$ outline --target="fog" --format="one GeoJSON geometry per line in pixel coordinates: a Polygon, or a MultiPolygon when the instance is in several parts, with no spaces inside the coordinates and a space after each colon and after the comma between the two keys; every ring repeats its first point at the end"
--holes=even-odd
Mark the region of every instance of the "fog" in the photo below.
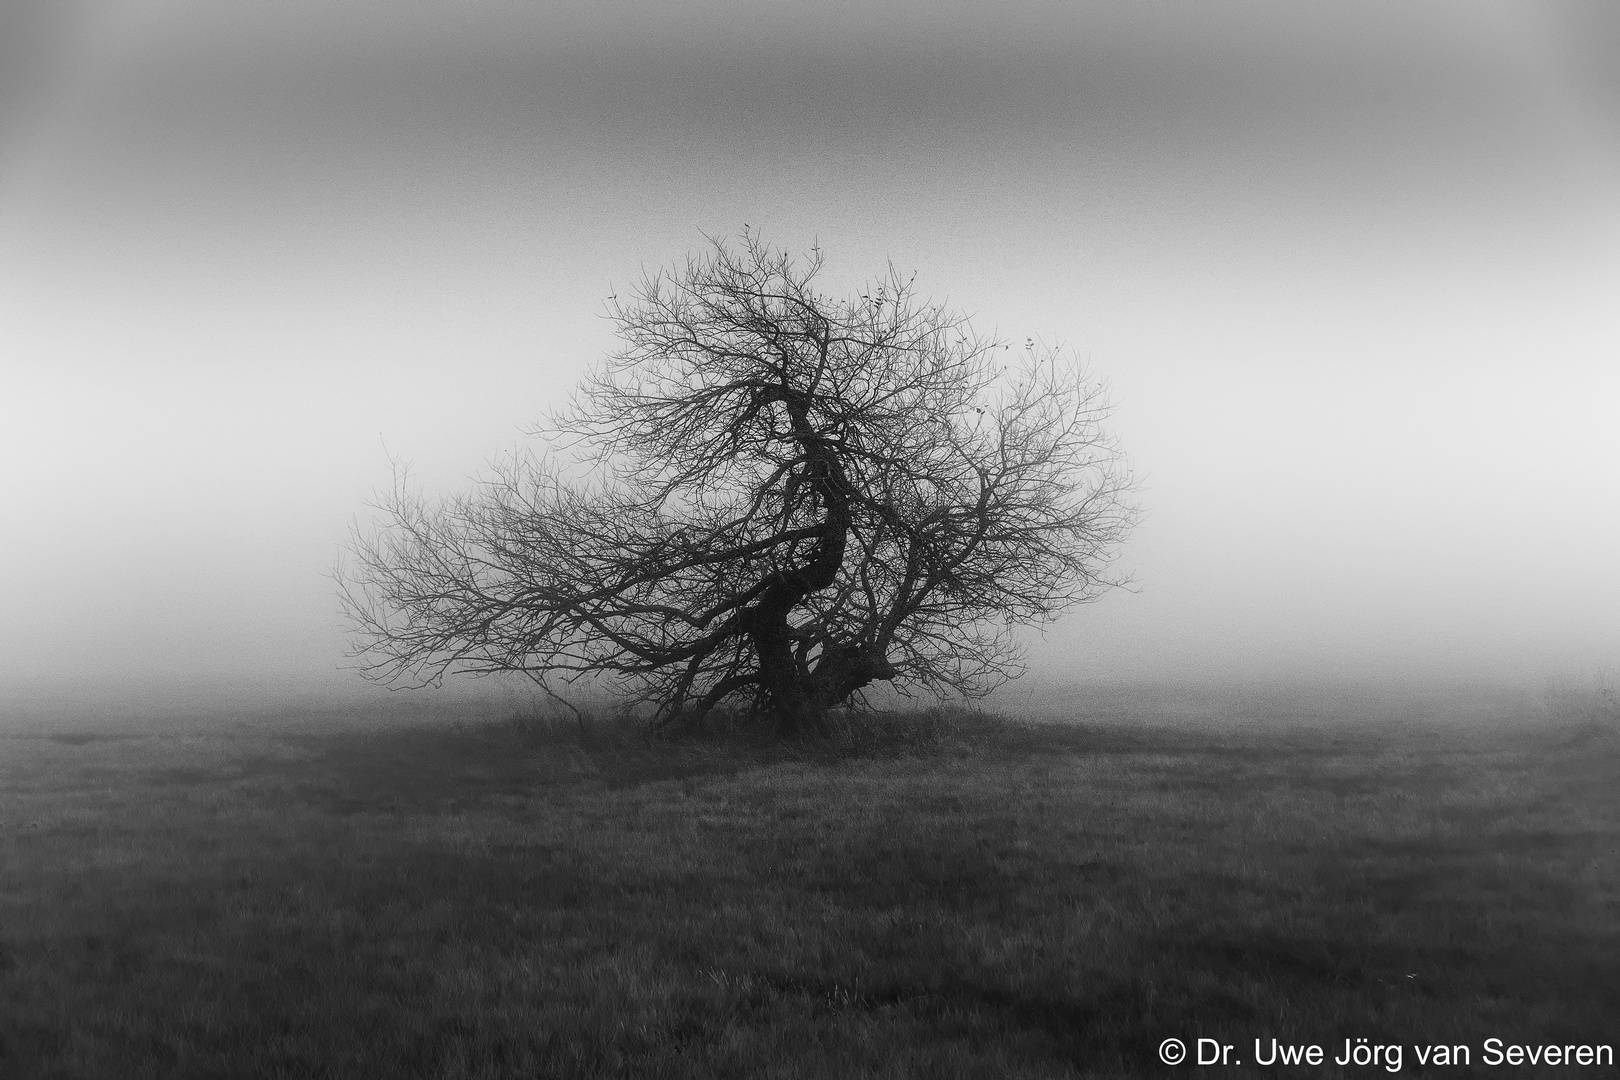
{"type": "Polygon", "coordinates": [[[989,330],[1066,341],[1108,382],[1146,513],[1119,560],[1136,585],[1069,615],[1029,641],[1033,681],[1531,682],[1620,666],[1620,13],[1607,4],[1037,4],[690,3],[684,5],[106,2],[8,8],[0,30],[0,699],[30,704],[175,695],[284,698],[359,694],[329,575],[350,527],[402,459],[430,492],[461,489],[613,346],[603,300],[641,274],[750,225],[781,246],[823,246],[832,278],[852,286],[892,261],[989,330]]]}

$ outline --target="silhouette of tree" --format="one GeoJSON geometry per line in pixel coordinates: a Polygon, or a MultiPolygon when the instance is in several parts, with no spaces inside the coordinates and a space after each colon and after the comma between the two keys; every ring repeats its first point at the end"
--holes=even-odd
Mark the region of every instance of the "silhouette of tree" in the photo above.
{"type": "Polygon", "coordinates": [[[666,722],[739,707],[788,734],[812,728],[875,682],[977,697],[1022,670],[1011,632],[1016,623],[1041,622],[1118,584],[1106,570],[1133,517],[1123,459],[1099,424],[1107,411],[1100,388],[1075,362],[1030,340],[1021,358],[944,307],[921,301],[894,268],[852,299],[834,299],[816,290],[820,250],[799,262],[746,231],[736,247],[720,241],[684,266],[645,276],[634,296],[608,304],[623,344],[541,429],[547,451],[513,456],[473,492],[431,504],[398,478],[377,529],[355,534],[352,562],[338,576],[366,675],[389,682],[436,683],[448,672],[522,672],[547,689],[584,677],[608,677],[666,722]]]}

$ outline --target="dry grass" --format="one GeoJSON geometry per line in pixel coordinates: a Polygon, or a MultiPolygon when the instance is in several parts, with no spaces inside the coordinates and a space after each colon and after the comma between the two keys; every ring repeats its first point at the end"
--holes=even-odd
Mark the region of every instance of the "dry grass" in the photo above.
{"type": "Polygon", "coordinates": [[[0,741],[0,1077],[1165,1076],[1154,1049],[1169,1034],[1248,1046],[1255,1037],[1340,1045],[1345,1037],[1479,1045],[1484,1040],[1620,1043],[1619,730],[1602,716],[1489,727],[1381,724],[1011,724],[954,716],[848,731],[829,744],[778,747],[733,735],[656,744],[623,727],[340,718],[14,731],[0,741]]]}

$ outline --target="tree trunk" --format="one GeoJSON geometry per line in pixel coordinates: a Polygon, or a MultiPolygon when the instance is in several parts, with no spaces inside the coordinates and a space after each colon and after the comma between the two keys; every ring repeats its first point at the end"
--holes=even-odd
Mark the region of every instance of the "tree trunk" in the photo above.
{"type": "Polygon", "coordinates": [[[785,597],[778,597],[774,603],[769,598],[747,613],[746,627],[758,658],[760,684],[764,694],[768,720],[784,735],[792,735],[820,722],[806,707],[809,703],[803,677],[793,652],[788,623],[789,603],[784,603],[785,597]]]}
{"type": "MultiPolygon", "coordinates": [[[[823,433],[818,432],[809,421],[810,402],[806,396],[783,385],[777,397],[789,413],[791,429],[806,459],[801,476],[813,486],[825,511],[824,530],[805,563],[790,570],[778,571],[752,610],[744,613],[744,624],[758,655],[760,678],[770,716],[781,734],[791,736],[824,729],[827,711],[872,679],[862,676],[858,665],[829,666],[825,657],[811,674],[794,654],[789,625],[790,613],[806,596],[833,583],[844,560],[851,523],[849,482],[845,469],[823,433]]],[[[824,361],[828,343],[821,341],[824,361]]]]}
{"type": "Polygon", "coordinates": [[[759,660],[759,669],[770,721],[782,736],[792,737],[824,731],[828,712],[874,681],[893,678],[895,669],[871,646],[850,645],[832,649],[821,658],[813,672],[804,669],[792,651],[786,612],[770,617],[764,609],[756,609],[751,620],[753,641],[759,660]]]}

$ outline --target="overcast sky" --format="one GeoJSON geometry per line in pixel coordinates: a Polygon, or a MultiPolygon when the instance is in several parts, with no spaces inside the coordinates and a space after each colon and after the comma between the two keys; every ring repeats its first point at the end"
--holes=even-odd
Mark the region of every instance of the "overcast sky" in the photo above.
{"type": "Polygon", "coordinates": [[[1139,587],[1072,614],[1031,647],[1042,679],[1533,679],[1620,665],[1620,7],[1592,3],[753,3],[67,2],[6,7],[0,28],[0,694],[64,698],[128,684],[337,692],[352,686],[329,572],[349,525],[400,457],[436,492],[462,488],[613,344],[602,306],[610,290],[748,224],[789,249],[821,243],[833,279],[853,285],[892,261],[986,328],[1068,342],[1109,382],[1148,515],[1121,555],[1139,587]]]}

